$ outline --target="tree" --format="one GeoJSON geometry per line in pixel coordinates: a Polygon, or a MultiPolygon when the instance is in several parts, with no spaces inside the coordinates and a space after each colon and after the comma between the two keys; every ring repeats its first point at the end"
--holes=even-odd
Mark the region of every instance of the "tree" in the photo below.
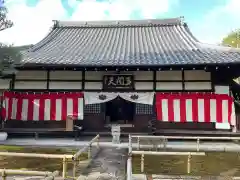
{"type": "Polygon", "coordinates": [[[232,47],[236,47],[240,48],[240,29],[238,29],[230,33],[225,37],[224,37],[222,41],[222,45],[230,46],[232,47]]]}
{"type": "MultiPolygon", "coordinates": [[[[20,53],[17,49],[12,47],[12,45],[7,45],[0,42],[0,76],[11,74],[15,73],[15,64],[20,62],[21,58],[21,54],[20,53]]],[[[4,30],[12,27],[13,25],[12,21],[8,20],[7,17],[7,12],[8,14],[7,8],[3,5],[1,6],[0,7],[0,32],[4,30]]]]}

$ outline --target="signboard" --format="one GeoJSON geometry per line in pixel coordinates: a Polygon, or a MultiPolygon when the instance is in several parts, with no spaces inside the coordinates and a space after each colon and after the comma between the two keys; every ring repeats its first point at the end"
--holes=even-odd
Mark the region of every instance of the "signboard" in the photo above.
{"type": "Polygon", "coordinates": [[[119,89],[117,90],[122,89],[133,90],[134,88],[134,80],[133,75],[129,75],[116,74],[112,75],[104,75],[103,80],[103,89],[107,90],[114,89],[119,89]]]}

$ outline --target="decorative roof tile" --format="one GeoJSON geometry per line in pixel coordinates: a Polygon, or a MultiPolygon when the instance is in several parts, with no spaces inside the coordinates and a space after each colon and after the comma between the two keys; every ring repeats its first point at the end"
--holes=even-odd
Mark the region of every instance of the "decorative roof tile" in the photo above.
{"type": "Polygon", "coordinates": [[[209,45],[201,43],[192,35],[186,23],[183,22],[181,18],[174,18],[172,19],[140,20],[116,21],[82,22],[72,22],[56,21],[52,30],[43,40],[33,46],[26,52],[24,52],[24,58],[22,62],[26,64],[65,65],[90,66],[148,66],[183,65],[212,64],[220,64],[240,62],[240,50],[228,47],[209,45]]]}

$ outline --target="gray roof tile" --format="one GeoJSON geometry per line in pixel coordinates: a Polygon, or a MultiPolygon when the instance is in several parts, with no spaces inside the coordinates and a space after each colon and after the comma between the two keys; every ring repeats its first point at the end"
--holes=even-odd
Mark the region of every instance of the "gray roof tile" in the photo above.
{"type": "Polygon", "coordinates": [[[173,19],[147,20],[131,21],[110,21],[88,22],[72,22],[56,21],[52,31],[43,40],[31,47],[28,51],[23,53],[24,55],[23,63],[30,64],[48,64],[88,66],[102,66],[137,65],[141,66],[148,65],[154,65],[158,66],[171,65],[196,64],[216,64],[240,62],[240,50],[228,47],[209,45],[201,43],[192,35],[186,23],[182,22],[181,18],[175,18],[173,19]]]}

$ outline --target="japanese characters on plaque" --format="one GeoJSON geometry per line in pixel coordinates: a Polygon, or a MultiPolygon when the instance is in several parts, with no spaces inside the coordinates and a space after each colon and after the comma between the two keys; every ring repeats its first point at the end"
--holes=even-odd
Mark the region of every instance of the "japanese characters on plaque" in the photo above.
{"type": "Polygon", "coordinates": [[[112,75],[104,75],[103,80],[103,87],[105,90],[108,89],[134,89],[134,82],[133,75],[129,75],[116,74],[112,75]]]}

